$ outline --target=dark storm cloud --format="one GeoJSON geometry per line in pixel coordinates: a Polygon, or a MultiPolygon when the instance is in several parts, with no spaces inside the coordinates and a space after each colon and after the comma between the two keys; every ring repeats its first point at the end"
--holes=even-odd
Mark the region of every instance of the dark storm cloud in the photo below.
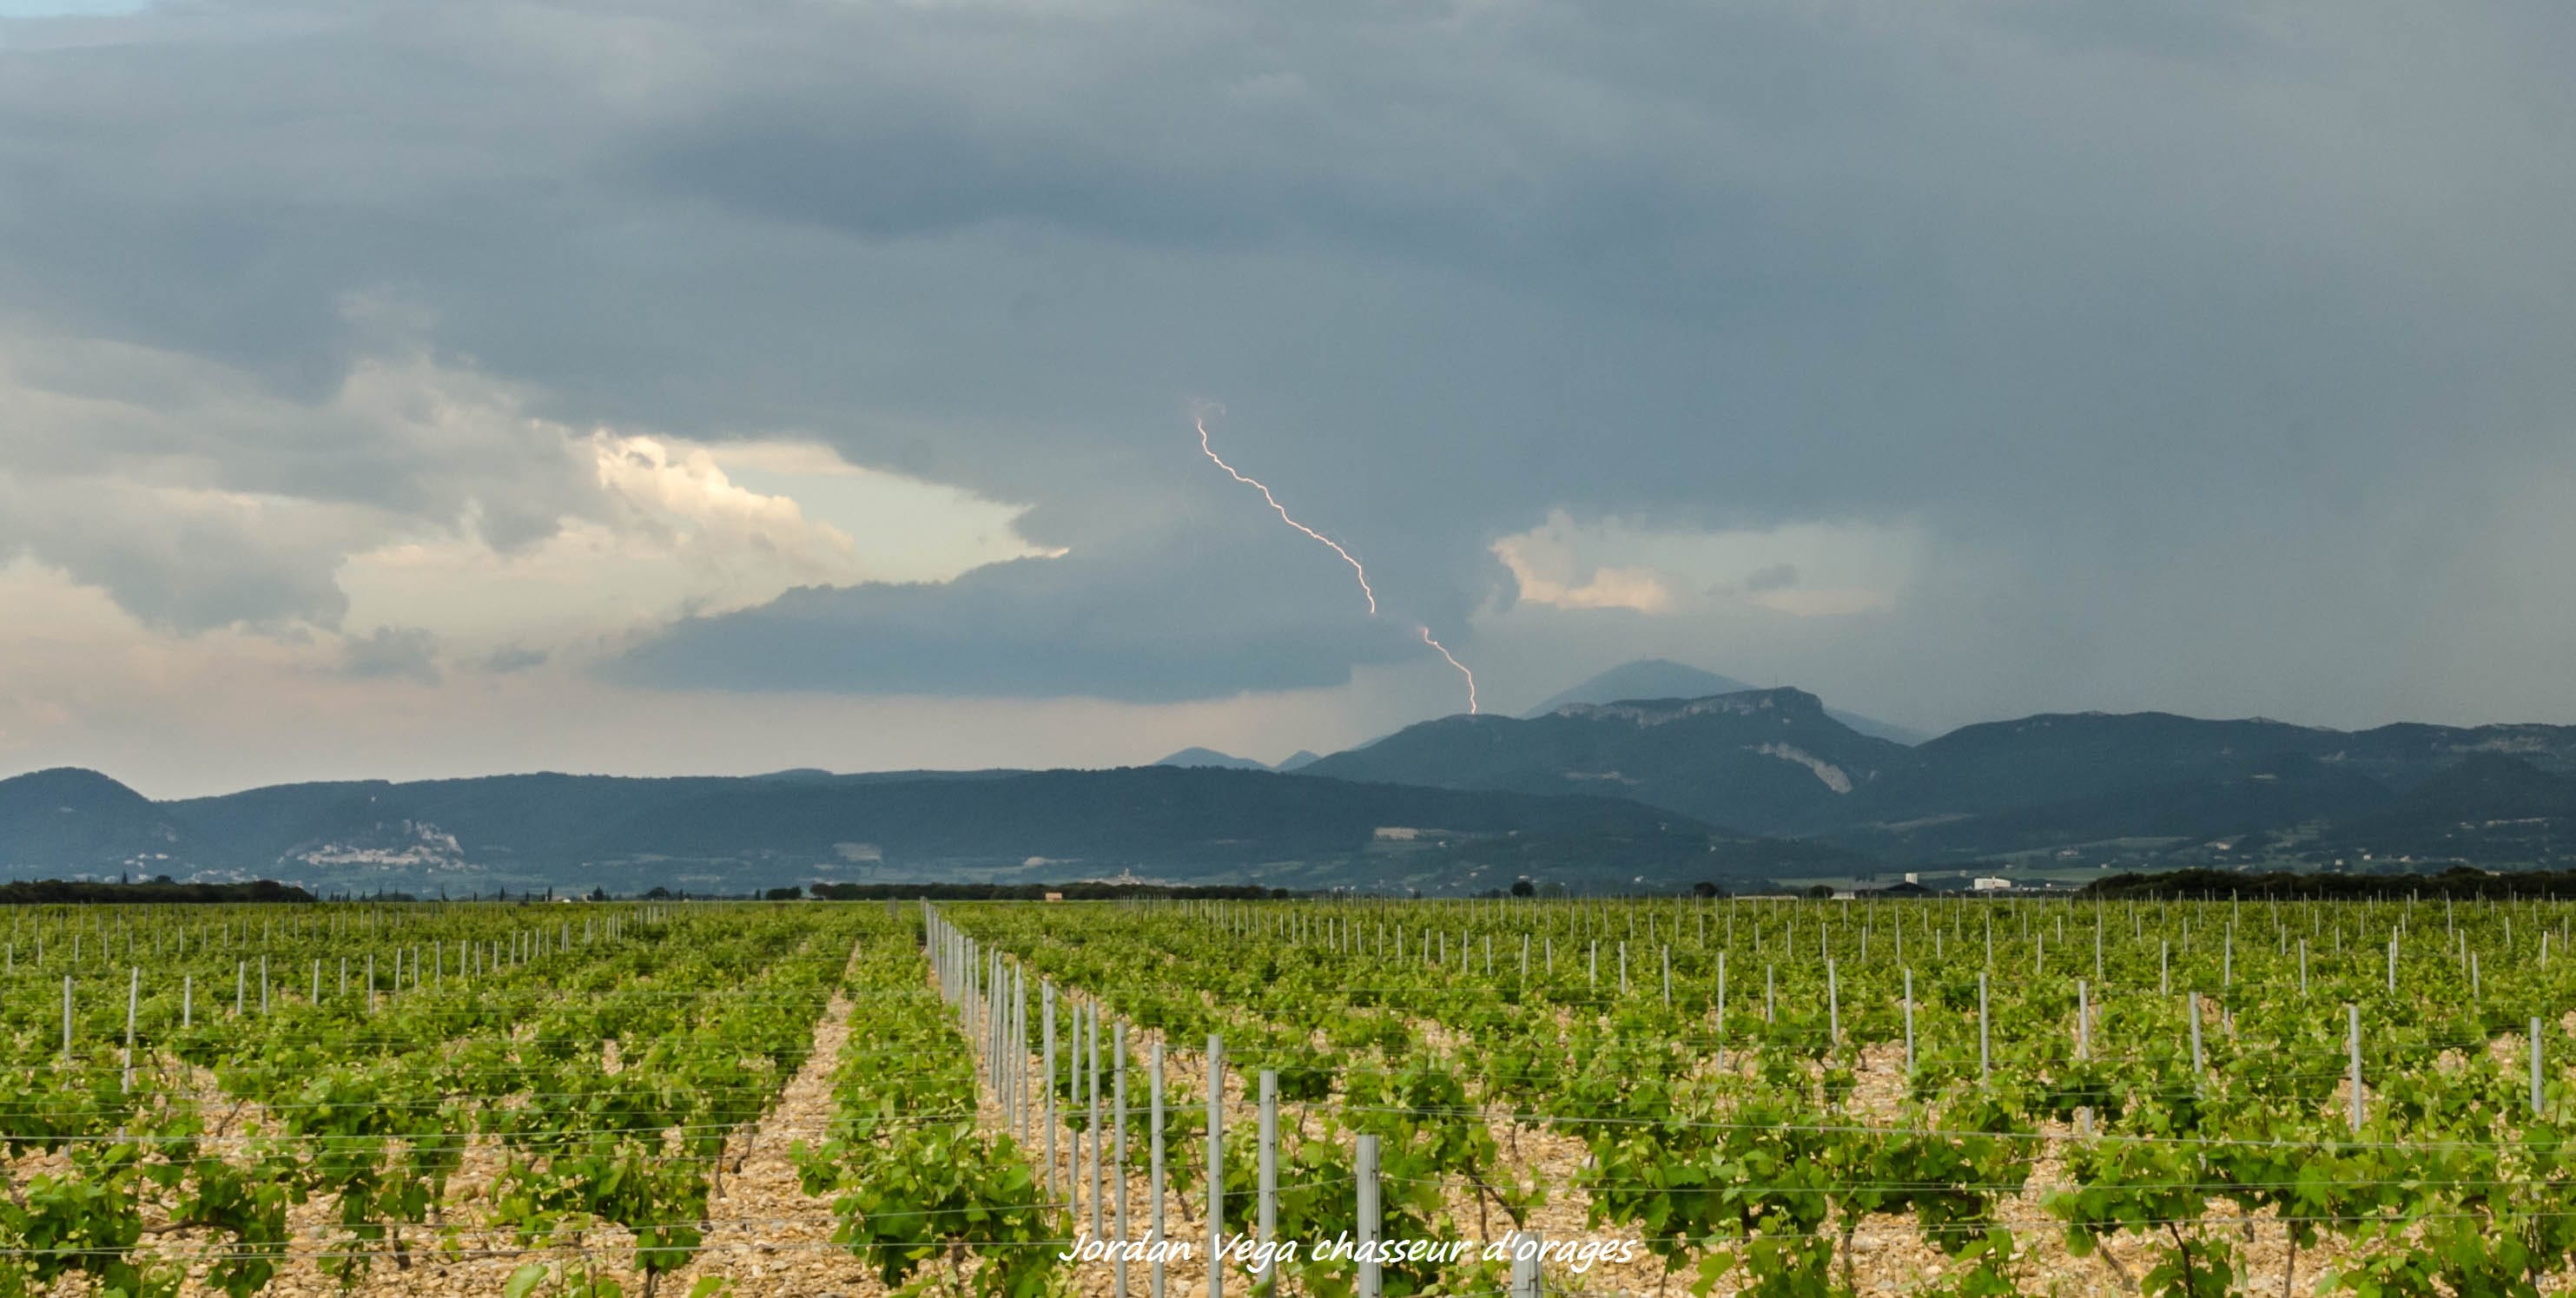
{"type": "Polygon", "coordinates": [[[1346,683],[1354,663],[1391,661],[1421,653],[1407,630],[1366,618],[1356,590],[1319,567],[1243,596],[1246,556],[1229,552],[1187,551],[1152,558],[1136,554],[1022,559],[981,568],[947,584],[870,584],[847,588],[800,588],[754,610],[685,620],[630,652],[610,669],[611,678],[652,686],[766,690],[850,690],[929,695],[1082,696],[1140,702],[1169,702],[1229,696],[1249,690],[1318,687],[1346,683]]]}
{"type": "Polygon", "coordinates": [[[157,498],[111,483],[78,499],[36,488],[0,473],[0,564],[31,555],[59,568],[80,582],[110,591],[125,609],[146,625],[192,633],[235,623],[282,629],[301,621],[335,621],[348,602],[335,582],[331,531],[271,516],[244,502],[207,497],[157,498]]]}
{"type": "MultiPolygon", "coordinates": [[[[2067,5],[1138,5],[199,5],[62,29],[0,27],[0,298],[36,326],[214,357],[295,399],[323,401],[388,328],[351,302],[392,304],[442,359],[524,384],[538,413],[713,436],[786,430],[824,436],[855,457],[1034,504],[1023,530],[1074,557],[942,591],[791,596],[775,617],[837,603],[924,646],[980,644],[1012,599],[1042,600],[1045,625],[1093,602],[1082,671],[960,655],[941,689],[1067,687],[1131,698],[1173,672],[1153,648],[1216,624],[1245,646],[1269,633],[1269,588],[1303,556],[1254,548],[1192,604],[1158,604],[1103,548],[1171,577],[1191,568],[1140,539],[1235,516],[1209,489],[1180,411],[1194,397],[1226,401],[1225,437],[1296,506],[1360,546],[1420,618],[1451,624],[1499,591],[1487,544],[1556,508],[1683,528],[1902,516],[1981,559],[1889,641],[1975,624],[2045,661],[1959,652],[1999,693],[2097,687],[2133,645],[2191,649],[2222,629],[2254,653],[2307,657],[2308,704],[2402,664],[2360,627],[2407,616],[2471,546],[2454,529],[2566,440],[2576,395],[2562,341],[2576,330],[2570,16],[2552,5],[2283,4],[2218,14],[2201,5],[2067,5]]],[[[325,450],[245,439],[206,449],[220,472],[431,517],[492,496],[526,534],[579,484],[502,471],[465,481],[358,428],[325,450]]],[[[760,613],[675,630],[653,680],[745,683],[760,613]]],[[[795,667],[815,684],[917,689],[938,667],[893,653],[795,667]]],[[[1248,650],[1233,686],[1295,675],[1248,650]]],[[[1325,636],[1320,677],[1365,655],[1325,636]]],[[[1199,665],[1190,690],[1230,686],[1199,665]]]]}

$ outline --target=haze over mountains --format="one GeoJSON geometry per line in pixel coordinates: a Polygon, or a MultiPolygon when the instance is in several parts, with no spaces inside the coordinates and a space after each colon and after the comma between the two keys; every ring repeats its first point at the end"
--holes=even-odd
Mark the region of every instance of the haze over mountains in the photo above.
{"type": "Polygon", "coordinates": [[[1187,750],[1154,767],[1099,771],[908,772],[646,779],[538,774],[418,782],[348,781],[279,786],[158,803],[100,773],[62,767],[0,781],[0,876],[276,878],[326,891],[486,892],[496,888],[735,891],[795,882],[1023,881],[1113,877],[1475,892],[1525,877],[1598,890],[1865,876],[1896,870],[2059,870],[2294,861],[2330,868],[2561,865],[2576,859],[2576,727],[2390,725],[2352,733],[2258,719],[2212,721],[2162,714],[2056,714],[1974,725],[1913,745],[1864,731],[1808,693],[1789,687],[1595,702],[1579,696],[1627,680],[1697,682],[1696,668],[1640,662],[1577,689],[1529,717],[1451,715],[1282,771],[1208,750],[1187,750]]]}

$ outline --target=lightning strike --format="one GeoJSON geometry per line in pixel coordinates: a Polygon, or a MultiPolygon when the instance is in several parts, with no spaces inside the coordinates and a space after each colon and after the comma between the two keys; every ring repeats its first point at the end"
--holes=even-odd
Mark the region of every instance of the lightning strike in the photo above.
{"type": "Polygon", "coordinates": [[[1448,663],[1465,677],[1468,691],[1470,715],[1477,715],[1479,711],[1475,678],[1471,670],[1458,660],[1438,641],[1431,634],[1426,626],[1418,628],[1423,642],[1436,650],[1448,663]]]}
{"type": "MultiPolygon", "coordinates": [[[[1240,472],[1214,452],[1203,414],[1194,416],[1194,424],[1200,438],[1202,452],[1209,460],[1235,480],[1258,491],[1273,510],[1286,524],[1330,549],[1352,568],[1372,618],[1378,614],[1378,604],[1364,567],[1359,560],[1336,541],[1292,517],[1265,484],[1240,472]]],[[[1474,673],[1423,627],[1418,627],[1422,641],[1433,649],[1466,679],[1470,716],[1480,713],[1474,673]]]]}
{"type": "Polygon", "coordinates": [[[1351,566],[1368,605],[1371,616],[1377,615],[1377,602],[1363,565],[1342,546],[1330,538],[1293,518],[1265,484],[1238,471],[1213,451],[1203,417],[1194,418],[1201,441],[1203,454],[1237,481],[1255,488],[1284,522],[1330,549],[1351,566]]]}

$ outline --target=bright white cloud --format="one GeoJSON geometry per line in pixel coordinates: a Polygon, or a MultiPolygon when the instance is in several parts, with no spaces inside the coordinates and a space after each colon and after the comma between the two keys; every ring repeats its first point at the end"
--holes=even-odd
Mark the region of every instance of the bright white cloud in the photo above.
{"type": "Polygon", "coordinates": [[[1569,609],[1625,609],[1648,613],[1668,612],[1673,603],[1672,593],[1658,574],[1643,568],[1595,566],[1577,577],[1578,562],[1568,545],[1541,530],[1500,539],[1490,548],[1512,573],[1522,600],[1569,609]]]}
{"type": "MultiPolygon", "coordinates": [[[[1020,509],[938,484],[853,466],[816,441],[777,439],[715,445],[611,428],[580,429],[530,415],[527,391],[410,348],[363,359],[317,400],[283,397],[254,377],[199,358],[130,344],[0,335],[0,417],[14,433],[0,453],[0,562],[17,556],[101,593],[145,623],[187,634],[242,626],[277,637],[346,637],[348,664],[376,664],[395,635],[421,680],[434,654],[516,662],[609,643],[676,616],[757,605],[794,586],[945,580],[982,565],[1041,553],[1014,530],[1020,509]]],[[[19,617],[0,638],[35,634],[33,619],[19,617]]]]}
{"type": "Polygon", "coordinates": [[[566,517],[551,537],[518,553],[500,553],[463,534],[397,543],[352,556],[339,575],[351,598],[350,623],[420,624],[483,651],[532,646],[583,651],[688,613],[717,613],[764,603],[792,587],[882,581],[946,581],[986,563],[1045,553],[1020,540],[1010,526],[1019,511],[942,486],[851,466],[825,447],[792,441],[709,445],[597,429],[578,441],[596,464],[601,507],[595,517],[566,517]]]}
{"type": "Polygon", "coordinates": [[[1658,615],[1743,607],[1803,618],[1844,616],[1891,609],[1913,579],[1926,540],[1909,527],[1868,524],[1797,524],[1765,529],[1696,530],[1644,527],[1613,518],[1584,524],[1557,509],[1540,526],[1501,538],[1489,548],[1513,575],[1521,601],[1568,610],[1619,610],[1658,615]]]}

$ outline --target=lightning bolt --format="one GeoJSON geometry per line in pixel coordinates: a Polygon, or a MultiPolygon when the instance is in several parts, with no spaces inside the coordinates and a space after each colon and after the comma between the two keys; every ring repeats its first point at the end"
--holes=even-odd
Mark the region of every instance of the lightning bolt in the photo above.
{"type": "Polygon", "coordinates": [[[1265,484],[1238,471],[1214,452],[1202,415],[1194,418],[1205,456],[1240,483],[1251,486],[1259,492],[1283,521],[1293,528],[1332,550],[1353,569],[1358,583],[1366,599],[1371,617],[1377,614],[1377,602],[1363,565],[1341,545],[1330,538],[1293,518],[1265,484]]]}
{"type": "Polygon", "coordinates": [[[1428,627],[1418,627],[1423,642],[1436,650],[1448,663],[1465,677],[1468,691],[1470,715],[1477,715],[1479,711],[1475,678],[1471,670],[1452,655],[1449,650],[1431,635],[1428,627]]]}
{"type": "MultiPolygon", "coordinates": [[[[1292,517],[1266,485],[1234,468],[1214,451],[1202,414],[1193,416],[1204,456],[1237,482],[1254,488],[1286,524],[1330,549],[1352,568],[1372,618],[1378,614],[1378,604],[1364,567],[1359,560],[1336,541],[1292,517]]],[[[1470,716],[1480,713],[1474,674],[1424,627],[1418,627],[1422,641],[1434,650],[1466,679],[1470,716]]]]}

